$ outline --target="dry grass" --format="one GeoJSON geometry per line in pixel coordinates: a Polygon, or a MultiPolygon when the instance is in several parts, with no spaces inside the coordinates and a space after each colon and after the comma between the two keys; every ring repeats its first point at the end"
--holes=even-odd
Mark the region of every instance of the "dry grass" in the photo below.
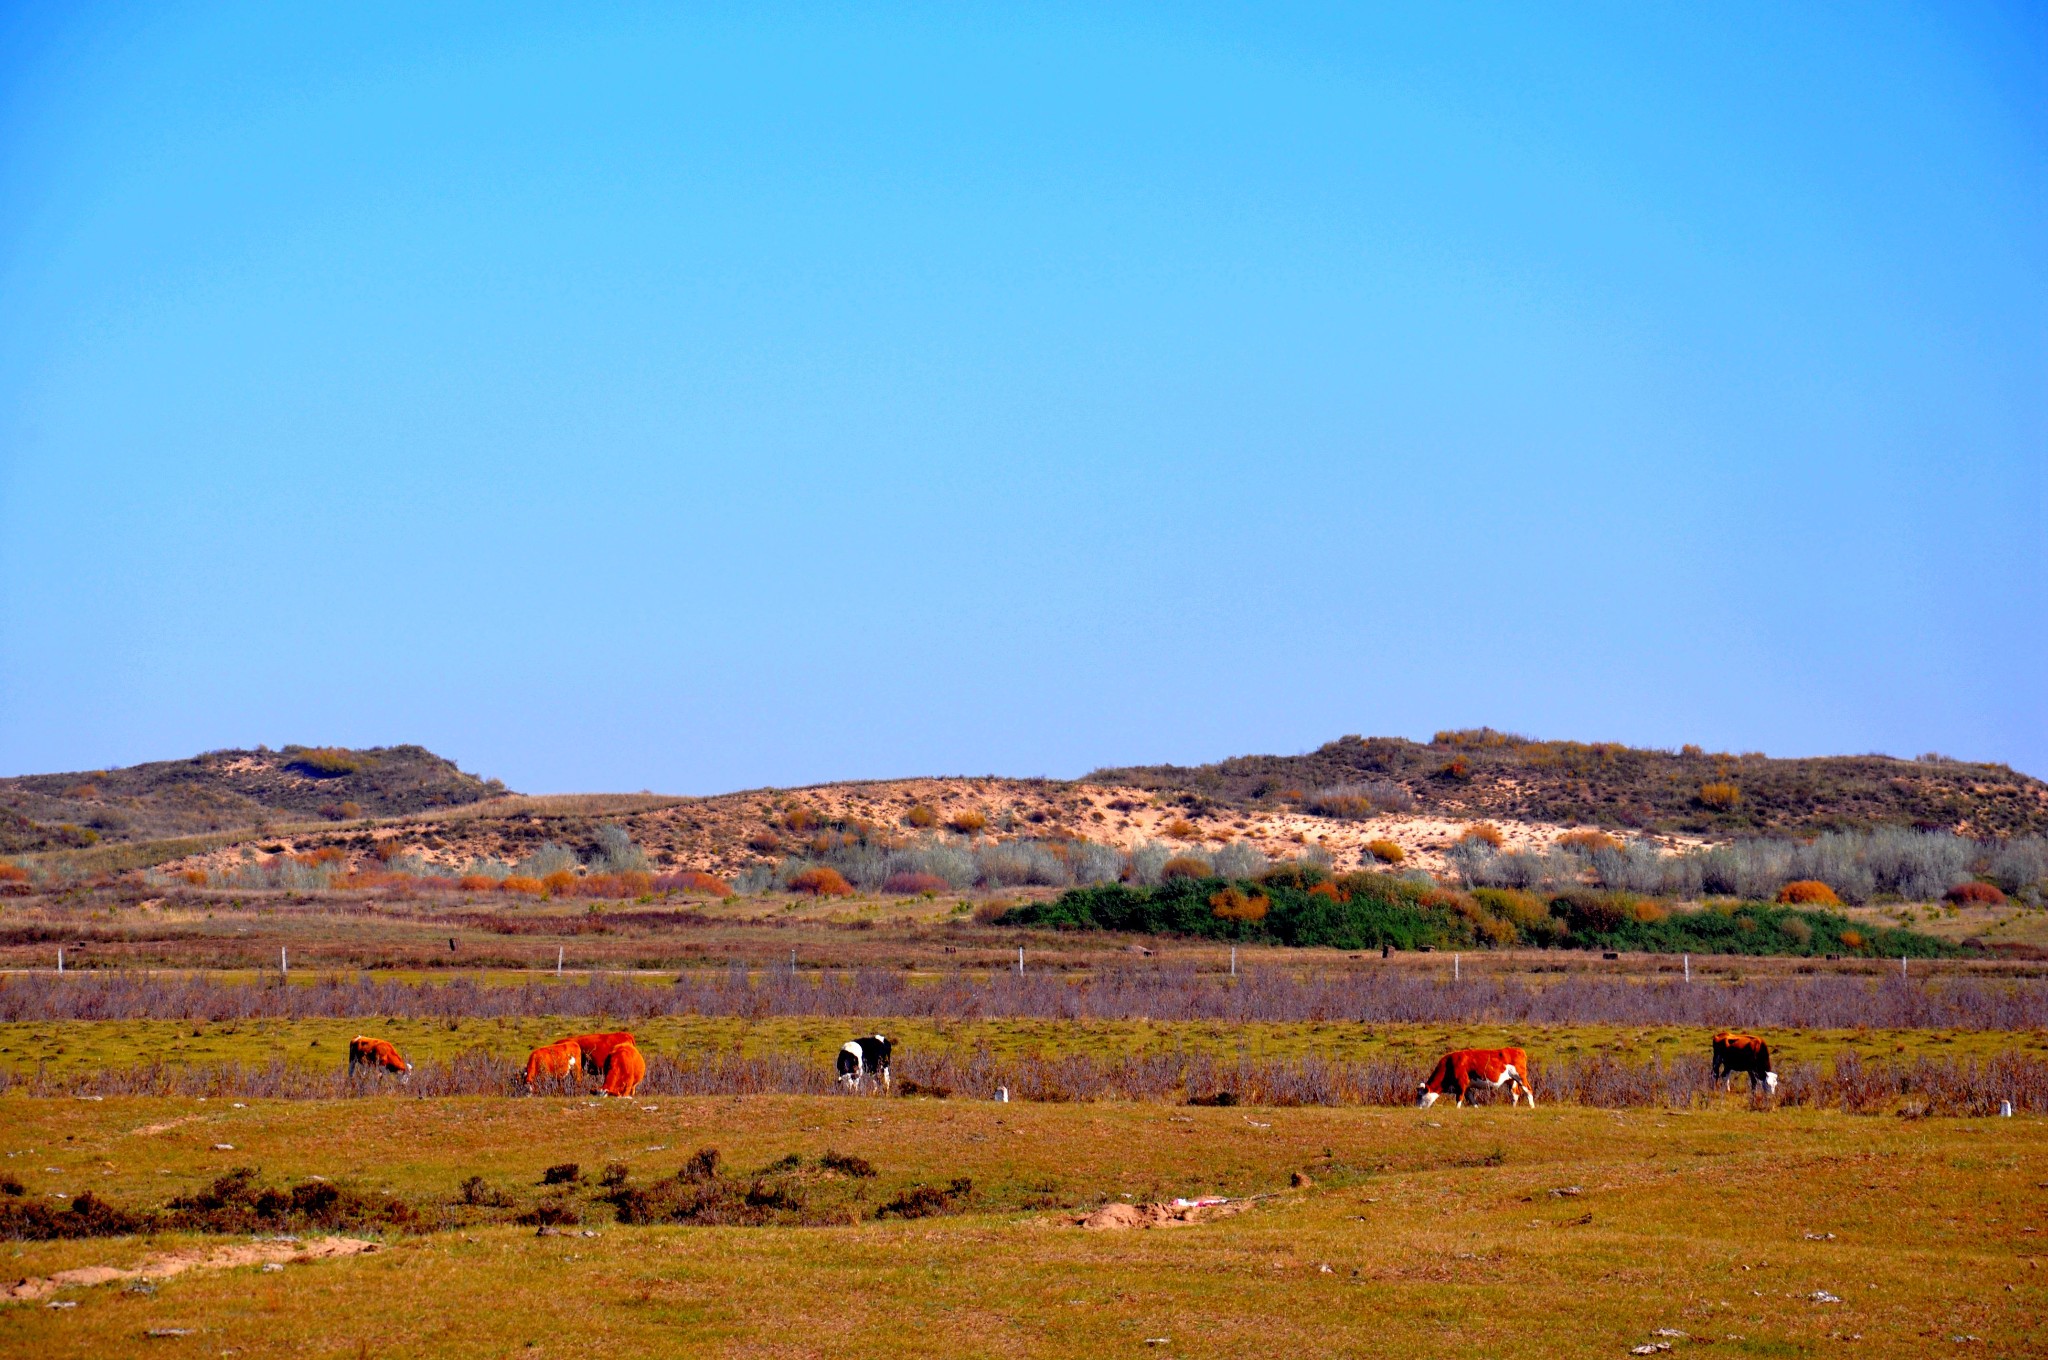
{"type": "MultiPolygon", "coordinates": [[[[262,1164],[277,1179],[321,1175],[457,1210],[466,1178],[526,1202],[551,1164],[624,1165],[631,1185],[673,1176],[707,1146],[741,1174],[831,1155],[872,1165],[855,1198],[871,1211],[927,1188],[970,1182],[963,1214],[835,1228],[629,1228],[589,1215],[590,1238],[481,1227],[390,1239],[382,1252],[277,1271],[192,1271],[151,1291],[71,1290],[75,1309],[11,1308],[0,1319],[15,1354],[107,1356],[160,1345],[167,1353],[757,1355],[1619,1355],[1671,1328],[1720,1354],[1922,1356],[1977,1336],[1985,1354],[2037,1353],[2048,1341],[2040,1252],[2043,1123],[2033,1120],[1912,1123],[1810,1114],[1626,1115],[1550,1108],[1411,1111],[1203,1109],[774,1097],[753,1099],[426,1101],[331,1105],[128,1100],[0,1102],[8,1151],[33,1149],[34,1189],[151,1203],[200,1190],[233,1163],[262,1164]],[[1068,1226],[1065,1210],[1202,1193],[1267,1195],[1248,1214],[1175,1231],[1093,1235],[1068,1226]],[[141,1342],[145,1331],[192,1328],[183,1341],[141,1342]]],[[[170,1242],[112,1241],[21,1244],[10,1268],[19,1276],[92,1263],[129,1264],[170,1242]]]]}

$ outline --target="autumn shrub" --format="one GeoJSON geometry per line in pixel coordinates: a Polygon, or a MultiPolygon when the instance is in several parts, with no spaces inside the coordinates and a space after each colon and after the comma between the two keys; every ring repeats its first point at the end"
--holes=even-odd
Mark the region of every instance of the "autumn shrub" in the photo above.
{"type": "Polygon", "coordinates": [[[1490,822],[1481,822],[1467,828],[1460,837],[1460,841],[1482,843],[1497,850],[1505,844],[1505,838],[1497,826],[1490,822]]]}
{"type": "Polygon", "coordinates": [[[883,882],[883,891],[893,894],[944,893],[953,890],[950,881],[937,875],[912,871],[898,871],[883,882]]]}
{"type": "Polygon", "coordinates": [[[0,862],[0,882],[24,883],[29,881],[30,875],[26,870],[15,864],[6,862],[0,862]]]}
{"type": "Polygon", "coordinates": [[[1180,855],[1169,859],[1161,868],[1161,880],[1187,879],[1192,881],[1212,877],[1213,867],[1208,861],[1194,855],[1180,855]]]}
{"type": "Polygon", "coordinates": [[[699,893],[721,897],[733,895],[733,887],[727,880],[707,872],[695,869],[664,874],[655,878],[652,883],[653,890],[661,892],[699,893]]]}
{"type": "Polygon", "coordinates": [[[909,808],[903,819],[906,825],[921,830],[927,830],[935,827],[938,823],[938,818],[934,809],[922,802],[909,808]]]}
{"type": "Polygon", "coordinates": [[[512,875],[499,882],[499,890],[506,892],[537,896],[546,890],[541,880],[530,876],[512,875]]]}
{"type": "Polygon", "coordinates": [[[2000,889],[1990,883],[1973,881],[1954,885],[1943,895],[1949,902],[1959,905],[1974,905],[2001,906],[2006,904],[2006,896],[2000,889]]]}
{"type": "Polygon", "coordinates": [[[336,778],[360,772],[368,767],[368,758],[344,748],[329,747],[304,749],[292,753],[293,759],[286,765],[286,769],[316,778],[336,778]]]}
{"type": "Polygon", "coordinates": [[[556,896],[560,896],[569,893],[575,889],[577,882],[577,876],[566,869],[558,869],[542,877],[540,881],[544,891],[556,896]]]}
{"type": "Polygon", "coordinates": [[[1201,833],[1195,825],[1184,818],[1176,818],[1163,828],[1163,834],[1173,839],[1185,841],[1198,839],[1201,833]]]}
{"type": "Polygon", "coordinates": [[[977,834],[986,828],[988,823],[985,815],[979,811],[967,810],[955,814],[948,820],[947,825],[958,834],[967,835],[977,834]]]}
{"type": "Polygon", "coordinates": [[[1559,848],[1581,854],[1588,855],[1603,851],[1618,852],[1624,850],[1624,844],[1620,839],[1602,831],[1591,829],[1581,829],[1568,832],[1558,837],[1556,843],[1559,848]]]}
{"type": "Polygon", "coordinates": [[[821,825],[821,817],[809,807],[799,804],[789,807],[782,818],[782,825],[789,831],[801,834],[821,825]]]}
{"type": "Polygon", "coordinates": [[[1776,895],[1774,900],[1780,904],[1797,905],[1841,906],[1841,899],[1827,883],[1815,880],[1798,880],[1785,884],[1776,895]]]}
{"type": "Polygon", "coordinates": [[[1406,859],[1406,853],[1401,846],[1392,840],[1381,838],[1367,842],[1365,849],[1376,861],[1388,864],[1400,864],[1406,859]]]}
{"type": "Polygon", "coordinates": [[[1461,755],[1453,758],[1438,770],[1439,777],[1455,782],[1469,781],[1472,776],[1470,762],[1461,755]]]}
{"type": "Polygon", "coordinates": [[[749,837],[746,843],[748,847],[761,854],[770,855],[779,853],[782,849],[782,840],[771,831],[764,830],[755,833],[749,837]]]}
{"type": "Polygon", "coordinates": [[[1364,820],[1383,812],[1409,812],[1416,807],[1416,799],[1405,787],[1390,780],[1375,780],[1330,786],[1318,790],[1304,801],[1305,809],[1313,814],[1342,819],[1364,820]]]}
{"type": "Polygon", "coordinates": [[[208,883],[208,875],[204,870],[193,868],[181,872],[178,877],[189,886],[202,887],[208,883]]]}
{"type": "Polygon", "coordinates": [[[1723,781],[1703,783],[1698,794],[1698,800],[1703,806],[1718,811],[1732,810],[1741,802],[1741,791],[1734,783],[1723,781]]]}
{"type": "Polygon", "coordinates": [[[1328,901],[1341,904],[1349,900],[1348,896],[1333,883],[1326,881],[1316,883],[1306,889],[1307,894],[1312,897],[1319,897],[1328,901]]]}
{"type": "Polygon", "coordinates": [[[1668,909],[1660,903],[1647,899],[1637,899],[1627,904],[1626,909],[1630,920],[1642,924],[1652,924],[1666,920],[1670,914],[1668,909]]]}
{"type": "Polygon", "coordinates": [[[837,870],[823,866],[813,866],[797,873],[788,884],[791,891],[816,896],[851,896],[855,890],[837,870]]]}
{"type": "Polygon", "coordinates": [[[1265,919],[1270,909],[1270,899],[1263,894],[1249,894],[1232,884],[1212,894],[1208,900],[1213,915],[1220,920],[1255,922],[1265,919]]]}
{"type": "Polygon", "coordinates": [[[499,881],[487,875],[477,874],[462,875],[458,880],[458,887],[465,891],[489,891],[498,888],[499,881]]]}
{"type": "Polygon", "coordinates": [[[1552,919],[1548,905],[1534,893],[1514,889],[1483,887],[1472,890],[1472,897],[1489,911],[1523,929],[1549,924],[1552,919]]]}
{"type": "Polygon", "coordinates": [[[1842,946],[1847,949],[1859,951],[1865,947],[1866,940],[1861,931],[1852,928],[1839,931],[1838,937],[1842,946]]]}
{"type": "Polygon", "coordinates": [[[573,882],[573,891],[579,896],[595,898],[624,898],[641,896],[653,891],[653,875],[643,871],[593,873],[573,882]]]}

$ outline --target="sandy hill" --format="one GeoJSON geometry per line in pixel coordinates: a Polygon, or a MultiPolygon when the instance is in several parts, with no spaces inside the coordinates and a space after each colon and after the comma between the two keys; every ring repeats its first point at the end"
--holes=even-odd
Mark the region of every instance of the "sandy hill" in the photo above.
{"type": "Polygon", "coordinates": [[[1967,763],[1932,755],[1909,761],[1878,755],[1784,759],[1705,752],[1691,745],[1675,752],[1603,743],[1544,741],[1480,729],[1439,733],[1427,745],[1398,738],[1344,737],[1305,755],[1243,756],[1193,768],[1169,765],[1104,769],[1085,777],[1088,784],[1134,788],[1169,797],[1187,808],[1263,809],[1303,800],[1341,810],[1347,797],[1388,812],[1409,810],[1462,819],[1505,818],[1558,825],[1577,824],[1716,839],[1755,834],[1801,835],[1888,825],[1950,830],[1978,837],[2048,833],[2048,785],[2001,765],[1967,763]]]}
{"type": "Polygon", "coordinates": [[[0,778],[0,853],[18,853],[112,842],[137,841],[324,818],[335,820],[397,816],[474,802],[504,794],[504,785],[464,773],[455,764],[416,745],[359,750],[298,747],[214,751],[191,758],[106,770],[0,778]]]}

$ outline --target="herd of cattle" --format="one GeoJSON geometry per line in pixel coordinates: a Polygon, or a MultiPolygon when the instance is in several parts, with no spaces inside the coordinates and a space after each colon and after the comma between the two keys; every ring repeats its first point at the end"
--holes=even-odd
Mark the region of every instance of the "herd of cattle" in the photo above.
{"type": "MultiPolygon", "coordinates": [[[[544,1079],[563,1084],[580,1076],[599,1079],[603,1095],[630,1097],[645,1078],[647,1067],[630,1031],[575,1036],[531,1050],[523,1077],[529,1093],[544,1079]]],[[[1527,1054],[1519,1047],[1460,1050],[1445,1054],[1418,1088],[1417,1106],[1425,1109],[1449,1094],[1461,1108],[1474,1091],[1509,1089],[1511,1105],[1536,1105],[1527,1054]]],[[[1775,1090],[1778,1082],[1767,1043],[1754,1036],[1724,1031],[1712,1037],[1713,1078],[1724,1083],[1737,1073],[1748,1075],[1751,1089],[1775,1090]]],[[[858,1092],[871,1078],[890,1090],[891,1039],[879,1034],[848,1040],[837,1053],[836,1084],[858,1092]]],[[[359,1036],[349,1042],[348,1067],[351,1079],[363,1068],[406,1076],[413,1067],[388,1040],[359,1036]]]]}

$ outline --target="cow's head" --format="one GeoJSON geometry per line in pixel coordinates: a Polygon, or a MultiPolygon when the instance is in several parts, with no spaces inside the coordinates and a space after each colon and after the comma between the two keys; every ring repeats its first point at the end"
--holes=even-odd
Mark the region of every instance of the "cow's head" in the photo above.
{"type": "Polygon", "coordinates": [[[1418,1088],[1417,1108],[1429,1108],[1439,1097],[1440,1093],[1430,1089],[1428,1083],[1421,1083],[1418,1088]]]}

